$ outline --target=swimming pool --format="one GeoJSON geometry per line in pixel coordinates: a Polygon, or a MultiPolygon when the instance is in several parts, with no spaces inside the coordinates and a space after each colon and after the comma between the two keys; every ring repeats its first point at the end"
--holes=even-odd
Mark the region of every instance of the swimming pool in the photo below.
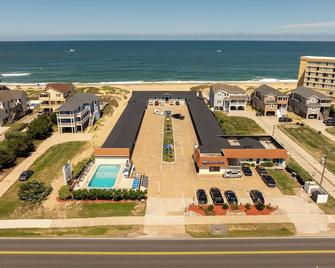
{"type": "Polygon", "coordinates": [[[120,165],[99,165],[96,170],[92,178],[89,183],[88,187],[91,188],[112,188],[115,184],[120,168],[120,165]]]}

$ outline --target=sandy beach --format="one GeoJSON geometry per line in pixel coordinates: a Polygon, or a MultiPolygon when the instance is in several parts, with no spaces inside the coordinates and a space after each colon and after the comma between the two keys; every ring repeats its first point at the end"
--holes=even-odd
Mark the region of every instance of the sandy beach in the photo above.
{"type": "MultiPolygon", "coordinates": [[[[161,82],[135,83],[130,82],[128,83],[74,83],[76,87],[96,87],[109,86],[116,87],[133,91],[147,91],[151,90],[158,91],[185,91],[189,90],[193,87],[212,84],[212,82],[196,82],[192,83],[188,82],[161,82]]],[[[235,85],[239,86],[246,90],[250,90],[255,88],[263,84],[266,84],[275,88],[280,89],[284,91],[289,91],[295,88],[297,84],[297,82],[293,80],[289,80],[287,81],[273,81],[268,82],[258,81],[225,81],[220,83],[235,85]]],[[[38,89],[43,90],[45,83],[35,84],[18,84],[12,83],[10,84],[3,84],[12,89],[21,89],[25,90],[34,89],[38,89]]]]}

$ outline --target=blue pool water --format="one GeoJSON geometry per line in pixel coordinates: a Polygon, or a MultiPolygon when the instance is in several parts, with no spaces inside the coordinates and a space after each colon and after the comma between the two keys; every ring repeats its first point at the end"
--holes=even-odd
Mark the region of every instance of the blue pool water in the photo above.
{"type": "Polygon", "coordinates": [[[92,178],[89,184],[89,188],[112,188],[115,184],[120,168],[120,165],[99,165],[92,178]]]}

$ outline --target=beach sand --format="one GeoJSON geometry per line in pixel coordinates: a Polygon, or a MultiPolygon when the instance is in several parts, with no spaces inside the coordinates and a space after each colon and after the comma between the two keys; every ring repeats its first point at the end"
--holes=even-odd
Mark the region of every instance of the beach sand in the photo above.
{"type": "MultiPolygon", "coordinates": [[[[194,87],[204,85],[210,85],[212,82],[204,83],[199,83],[177,82],[166,82],[134,83],[128,82],[130,83],[122,83],[118,84],[110,83],[75,83],[75,87],[98,87],[107,86],[116,87],[133,91],[187,91],[194,87]]],[[[297,85],[297,81],[277,81],[275,82],[266,82],[266,84],[275,88],[280,89],[286,92],[293,90],[297,85]]],[[[265,83],[264,82],[258,81],[229,81],[221,83],[240,86],[242,88],[249,91],[265,83]]],[[[33,90],[31,89],[40,90],[44,90],[44,84],[13,84],[3,84],[12,89],[33,90]]]]}

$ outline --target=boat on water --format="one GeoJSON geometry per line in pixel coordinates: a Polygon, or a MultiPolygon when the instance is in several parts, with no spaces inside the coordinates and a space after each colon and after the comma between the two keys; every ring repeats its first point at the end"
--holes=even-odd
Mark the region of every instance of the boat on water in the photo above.
{"type": "Polygon", "coordinates": [[[74,49],[70,49],[69,52],[72,53],[76,51],[74,49]]]}
{"type": "Polygon", "coordinates": [[[220,49],[218,49],[217,52],[220,53],[223,51],[220,49]]]}

